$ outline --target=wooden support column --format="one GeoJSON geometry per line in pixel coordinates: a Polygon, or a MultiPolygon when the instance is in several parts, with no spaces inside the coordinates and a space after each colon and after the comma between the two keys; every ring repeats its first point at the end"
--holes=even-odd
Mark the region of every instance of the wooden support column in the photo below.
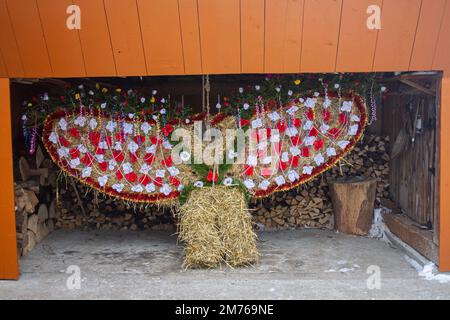
{"type": "Polygon", "coordinates": [[[439,261],[439,265],[440,271],[445,272],[450,271],[450,70],[445,73],[442,83],[441,93],[440,146],[440,226],[439,261]]]}
{"type": "Polygon", "coordinates": [[[14,200],[12,139],[11,134],[10,89],[9,79],[0,79],[0,172],[0,183],[1,187],[0,198],[0,279],[18,279],[19,275],[19,271],[17,251],[15,219],[14,200]]]}

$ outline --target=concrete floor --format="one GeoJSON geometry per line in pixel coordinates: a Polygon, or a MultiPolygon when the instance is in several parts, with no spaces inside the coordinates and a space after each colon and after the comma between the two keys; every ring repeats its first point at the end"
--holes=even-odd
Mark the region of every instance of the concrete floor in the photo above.
{"type": "Polygon", "coordinates": [[[27,257],[21,260],[21,277],[19,281],[0,281],[0,299],[212,299],[432,299],[450,299],[450,283],[441,283],[420,278],[417,272],[407,261],[403,252],[381,241],[315,230],[300,231],[268,232],[261,233],[259,246],[262,257],[261,262],[254,267],[231,270],[227,268],[220,270],[181,270],[182,247],[177,245],[176,236],[160,232],[108,232],[56,231],[48,237],[27,257]],[[72,265],[79,266],[81,273],[81,288],[69,290],[66,284],[68,277],[67,268],[72,265]],[[369,289],[367,285],[367,268],[374,265],[380,268],[380,289],[369,289]]]}

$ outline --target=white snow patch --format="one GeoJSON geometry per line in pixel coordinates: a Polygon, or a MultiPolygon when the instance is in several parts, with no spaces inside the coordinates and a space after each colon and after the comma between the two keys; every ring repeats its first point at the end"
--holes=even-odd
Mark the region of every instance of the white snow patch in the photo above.
{"type": "Polygon", "coordinates": [[[417,261],[413,259],[406,255],[404,257],[407,262],[415,269],[417,270],[419,276],[422,277],[426,280],[430,281],[434,280],[435,281],[439,281],[439,283],[450,283],[450,274],[447,274],[439,273],[435,264],[431,262],[422,267],[417,261]]]}

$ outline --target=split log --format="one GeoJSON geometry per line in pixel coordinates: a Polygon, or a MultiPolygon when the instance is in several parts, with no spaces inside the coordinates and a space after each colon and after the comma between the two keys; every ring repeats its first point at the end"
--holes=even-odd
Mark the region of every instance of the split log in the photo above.
{"type": "Polygon", "coordinates": [[[338,181],[330,183],[331,198],[334,210],[335,224],[335,229],[346,234],[363,235],[367,235],[372,224],[377,182],[376,179],[371,178],[369,179],[354,178],[348,180],[338,181]]]}

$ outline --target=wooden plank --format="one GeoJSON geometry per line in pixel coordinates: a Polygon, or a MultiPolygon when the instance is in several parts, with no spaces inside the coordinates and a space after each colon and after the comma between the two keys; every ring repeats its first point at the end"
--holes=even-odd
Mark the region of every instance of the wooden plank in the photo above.
{"type": "Polygon", "coordinates": [[[433,62],[433,70],[445,70],[447,73],[447,75],[450,74],[450,35],[450,1],[447,0],[445,9],[442,21],[441,29],[439,34],[439,38],[435,56],[433,62]]]}
{"type": "Polygon", "coordinates": [[[430,1],[423,1],[413,48],[409,69],[414,71],[423,70],[432,70],[433,59],[438,39],[445,6],[446,0],[432,0],[430,1]]]}
{"type": "Polygon", "coordinates": [[[445,272],[450,271],[450,197],[448,196],[450,193],[450,113],[450,73],[445,73],[442,81],[441,94],[441,103],[440,114],[441,118],[440,143],[440,157],[439,161],[440,175],[440,240],[439,244],[440,248],[440,260],[439,267],[440,271],[445,272]]]}
{"type": "Polygon", "coordinates": [[[138,11],[137,7],[136,0],[104,0],[105,6],[115,60],[117,72],[118,76],[134,76],[147,75],[146,65],[141,34],[138,11]]]}
{"type": "Polygon", "coordinates": [[[78,30],[69,30],[66,25],[67,16],[66,12],[67,8],[72,4],[72,0],[61,0],[57,1],[51,0],[37,0],[38,7],[46,41],[48,51],[53,71],[53,76],[58,77],[78,77],[86,75],[78,30]]]}
{"type": "Polygon", "coordinates": [[[240,0],[229,0],[225,1],[219,0],[198,0],[200,29],[201,49],[203,72],[209,74],[221,74],[240,73],[241,69],[240,54],[240,0]]]}
{"type": "Polygon", "coordinates": [[[17,45],[16,40],[9,15],[6,3],[6,0],[0,0],[0,30],[2,30],[0,33],[0,46],[2,50],[4,63],[8,74],[12,77],[24,77],[24,71],[22,63],[17,45]]]}
{"type": "Polygon", "coordinates": [[[181,27],[185,73],[188,74],[202,74],[202,69],[201,52],[199,27],[198,12],[197,0],[178,0],[179,8],[181,27]]]}
{"type": "Polygon", "coordinates": [[[300,64],[302,40],[303,14],[304,0],[266,0],[266,14],[265,18],[266,22],[265,37],[265,72],[278,73],[284,72],[291,73],[295,73],[300,71],[300,64]]]}
{"type": "Polygon", "coordinates": [[[382,0],[344,0],[343,6],[338,49],[336,67],[336,71],[341,72],[368,72],[372,71],[373,61],[378,31],[377,29],[370,30],[367,26],[367,17],[368,19],[367,8],[371,5],[375,5],[382,6],[382,0]]]}
{"type": "Polygon", "coordinates": [[[0,194],[0,249],[1,256],[0,261],[0,279],[18,279],[19,273],[16,239],[15,213],[14,206],[14,191],[12,141],[11,131],[10,96],[10,88],[9,79],[0,79],[0,107],[2,114],[0,118],[0,143],[2,146],[2,151],[0,154],[0,182],[2,185],[2,191],[0,194]]]}
{"type": "Polygon", "coordinates": [[[37,5],[35,1],[21,0],[7,0],[7,6],[10,16],[19,51],[21,56],[24,70],[27,77],[48,77],[53,75],[41,22],[37,5]]]}
{"type": "Polygon", "coordinates": [[[90,77],[107,76],[113,76],[117,75],[113,52],[112,49],[108,26],[103,0],[73,0],[74,4],[80,6],[81,12],[81,28],[79,31],[80,40],[85,64],[86,75],[90,77]]]}
{"type": "Polygon", "coordinates": [[[0,77],[6,78],[7,76],[8,78],[8,73],[5,65],[2,51],[0,49],[0,77]]]}
{"type": "Polygon", "coordinates": [[[384,0],[382,12],[382,28],[379,32],[374,61],[373,71],[408,71],[417,27],[421,4],[421,0],[384,0]]]}
{"type": "Polygon", "coordinates": [[[265,0],[241,0],[241,55],[242,73],[260,73],[264,72],[264,66],[265,22],[265,0]]]}
{"type": "Polygon", "coordinates": [[[184,74],[184,66],[180,18],[177,0],[137,0],[145,54],[147,65],[148,74],[153,75],[176,75],[184,74]]]}
{"type": "Polygon", "coordinates": [[[336,68],[336,57],[338,44],[340,23],[342,4],[342,0],[306,0],[304,8],[303,37],[302,42],[301,65],[301,72],[334,72],[336,68]]]}

